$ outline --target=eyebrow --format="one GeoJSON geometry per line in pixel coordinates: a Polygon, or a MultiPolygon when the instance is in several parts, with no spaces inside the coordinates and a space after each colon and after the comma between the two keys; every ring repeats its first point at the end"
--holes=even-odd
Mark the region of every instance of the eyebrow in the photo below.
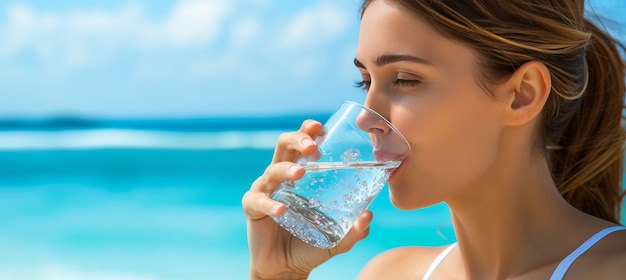
{"type": "MultiPolygon", "coordinates": [[[[432,65],[432,63],[424,59],[415,56],[407,55],[382,55],[377,58],[374,62],[378,67],[383,66],[392,63],[403,61],[405,61],[417,63],[429,65],[432,65]]],[[[355,66],[359,68],[366,68],[359,60],[355,58],[354,61],[355,66]]]]}

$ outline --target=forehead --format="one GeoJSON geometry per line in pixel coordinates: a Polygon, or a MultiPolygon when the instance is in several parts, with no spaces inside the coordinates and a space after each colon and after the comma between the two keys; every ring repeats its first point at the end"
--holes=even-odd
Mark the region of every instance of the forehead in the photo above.
{"type": "Polygon", "coordinates": [[[453,41],[440,34],[429,24],[413,12],[398,4],[382,0],[374,0],[364,11],[361,22],[357,52],[357,59],[365,63],[381,55],[396,54],[410,54],[427,59],[434,64],[444,64],[448,61],[453,60],[456,54],[460,55],[471,56],[471,50],[459,43],[453,41]]]}

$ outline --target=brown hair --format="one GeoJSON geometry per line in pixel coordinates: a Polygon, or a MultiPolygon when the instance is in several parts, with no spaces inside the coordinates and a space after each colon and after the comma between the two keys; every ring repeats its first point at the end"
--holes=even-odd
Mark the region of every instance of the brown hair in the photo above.
{"type": "MultiPolygon", "coordinates": [[[[582,211],[615,223],[620,223],[621,205],[624,194],[622,182],[626,133],[624,126],[625,63],[618,49],[625,50],[624,46],[584,17],[584,0],[468,0],[464,1],[442,0],[385,0],[394,2],[410,10],[428,22],[443,35],[470,46],[477,54],[478,80],[488,93],[488,83],[494,84],[511,76],[520,66],[529,61],[542,61],[550,71],[552,83],[551,93],[542,112],[542,127],[538,134],[538,140],[549,161],[553,179],[563,197],[571,204],[582,211]]],[[[365,0],[362,7],[364,11],[372,0],[365,0]]]]}

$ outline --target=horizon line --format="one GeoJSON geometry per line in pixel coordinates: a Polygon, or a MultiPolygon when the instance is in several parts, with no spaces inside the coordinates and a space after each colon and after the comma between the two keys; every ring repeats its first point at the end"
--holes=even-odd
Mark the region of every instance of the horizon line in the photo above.
{"type": "Polygon", "coordinates": [[[132,118],[107,118],[72,116],[62,116],[19,118],[0,118],[0,130],[64,130],[118,128],[133,129],[156,130],[181,130],[204,131],[224,130],[233,129],[283,129],[295,127],[299,127],[302,122],[307,119],[315,119],[322,122],[326,120],[330,117],[331,113],[312,113],[308,114],[287,114],[268,116],[222,116],[188,117],[132,118]]]}

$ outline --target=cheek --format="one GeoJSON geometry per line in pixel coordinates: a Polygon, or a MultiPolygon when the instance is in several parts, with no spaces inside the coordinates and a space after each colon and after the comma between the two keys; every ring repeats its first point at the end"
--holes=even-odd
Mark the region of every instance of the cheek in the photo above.
{"type": "Polygon", "coordinates": [[[415,103],[412,110],[404,112],[408,115],[398,119],[409,120],[413,122],[398,123],[399,128],[405,133],[412,146],[412,153],[405,163],[397,179],[390,183],[391,196],[397,206],[404,208],[413,208],[402,204],[415,204],[420,207],[441,201],[459,189],[480,179],[494,163],[497,153],[498,141],[500,130],[497,111],[493,100],[480,90],[475,89],[470,92],[466,91],[462,93],[452,94],[415,103]]]}
{"type": "Polygon", "coordinates": [[[416,169],[424,171],[425,175],[429,175],[433,184],[437,182],[445,186],[461,186],[477,180],[492,166],[496,157],[499,128],[493,124],[493,119],[485,111],[471,112],[463,112],[459,110],[455,116],[451,111],[447,118],[441,117],[441,122],[429,129],[430,133],[423,140],[423,149],[416,155],[418,159],[416,169]]]}

